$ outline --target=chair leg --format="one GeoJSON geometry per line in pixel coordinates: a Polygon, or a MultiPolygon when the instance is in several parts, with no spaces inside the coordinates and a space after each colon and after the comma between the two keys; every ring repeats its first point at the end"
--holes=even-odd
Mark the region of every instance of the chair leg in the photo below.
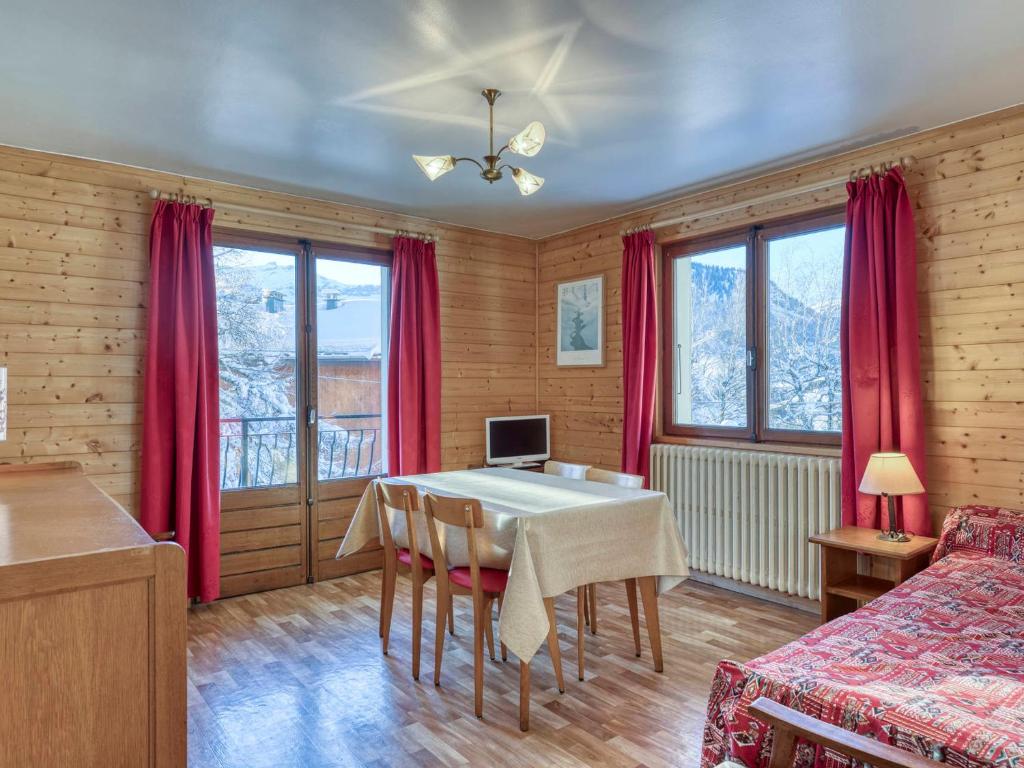
{"type": "Polygon", "coordinates": [[[453,595],[449,593],[448,598],[448,614],[447,612],[448,629],[450,635],[455,636],[454,614],[453,595]]]}
{"type": "Polygon", "coordinates": [[[389,566],[386,561],[384,571],[382,593],[382,651],[384,655],[388,655],[388,650],[391,622],[392,618],[397,574],[393,563],[389,566]]]}
{"type": "Polygon", "coordinates": [[[588,597],[587,602],[590,614],[590,631],[592,635],[597,635],[597,612],[596,583],[587,585],[588,597]]]}
{"type": "Polygon", "coordinates": [[[636,657],[641,657],[641,640],[639,623],[636,579],[634,578],[624,580],[626,591],[635,648],[635,653],[636,657]]]}
{"type": "Polygon", "coordinates": [[[585,608],[587,588],[584,586],[577,588],[577,625],[578,679],[584,681],[585,625],[585,608]]]}
{"type": "MultiPolygon", "coordinates": [[[[503,662],[507,662],[507,648],[504,642],[500,642],[501,657],[503,662]]],[[[502,609],[504,594],[505,592],[499,593],[498,602],[498,606],[499,622],[502,609]]],[[[500,631],[499,633],[499,641],[500,639],[500,631]]]]}
{"type": "Polygon", "coordinates": [[[489,656],[492,661],[496,661],[493,631],[493,599],[484,599],[484,618],[483,616],[485,635],[487,643],[489,656]]]}
{"type": "Polygon", "coordinates": [[[473,602],[474,628],[474,710],[477,717],[482,719],[483,711],[483,644],[484,638],[483,619],[483,601],[474,598],[473,602]]]}
{"type": "Polygon", "coordinates": [[[520,661],[520,730],[524,732],[529,731],[530,689],[530,669],[529,662],[520,661]]]}
{"type": "Polygon", "coordinates": [[[663,664],[661,644],[660,623],[658,608],[657,586],[656,577],[646,576],[638,579],[638,585],[642,602],[654,664],[655,672],[663,672],[663,664]]]}
{"type": "Polygon", "coordinates": [[[590,623],[589,593],[584,586],[583,601],[583,606],[584,620],[585,626],[589,627],[590,623]]]}
{"type": "Polygon", "coordinates": [[[381,573],[381,591],[379,617],[379,637],[383,639],[384,633],[385,606],[387,590],[387,567],[386,562],[381,573]]]}
{"type": "Polygon", "coordinates": [[[434,671],[434,685],[439,687],[443,655],[444,633],[446,614],[450,622],[452,606],[452,596],[450,592],[445,600],[443,585],[438,581],[438,592],[436,603],[435,648],[434,671]]]}
{"type": "Polygon", "coordinates": [[[420,660],[422,625],[423,595],[423,585],[422,581],[417,580],[414,573],[413,578],[412,657],[412,671],[413,679],[418,681],[420,670],[420,660]]]}
{"type": "Polygon", "coordinates": [[[564,693],[565,689],[558,636],[554,602],[554,598],[544,598],[544,602],[549,623],[548,640],[549,652],[556,677],[558,688],[560,693],[564,693]]]}

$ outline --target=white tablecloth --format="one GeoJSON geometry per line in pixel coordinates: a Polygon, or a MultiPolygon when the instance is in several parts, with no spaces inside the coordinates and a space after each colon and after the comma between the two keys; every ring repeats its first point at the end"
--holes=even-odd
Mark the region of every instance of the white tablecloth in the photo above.
{"type": "MultiPolygon", "coordinates": [[[[513,469],[487,468],[390,478],[388,482],[407,482],[424,492],[480,499],[486,522],[478,537],[480,562],[483,566],[509,568],[510,574],[499,623],[500,638],[521,660],[528,661],[547,638],[548,622],[543,600],[585,584],[646,576],[659,576],[659,593],[669,589],[688,577],[687,551],[664,494],[513,469]]],[[[363,495],[337,556],[352,554],[380,535],[375,493],[372,483],[363,495]]],[[[446,537],[444,544],[450,566],[469,564],[464,537],[460,533],[446,537]]],[[[403,545],[408,539],[402,514],[388,509],[396,544],[403,545]]],[[[430,555],[426,528],[419,529],[418,544],[430,555]]]]}

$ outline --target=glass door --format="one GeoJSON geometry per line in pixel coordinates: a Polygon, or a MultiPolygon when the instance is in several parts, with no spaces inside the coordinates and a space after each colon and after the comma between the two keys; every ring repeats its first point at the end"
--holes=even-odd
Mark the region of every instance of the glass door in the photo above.
{"type": "Polygon", "coordinates": [[[220,380],[220,481],[222,493],[221,555],[221,592],[225,596],[303,583],[308,575],[308,528],[305,430],[299,417],[305,409],[305,301],[302,279],[303,248],[297,243],[255,237],[217,234],[214,247],[220,380]]]}
{"type": "Polygon", "coordinates": [[[386,411],[390,252],[308,245],[308,305],[311,318],[308,367],[311,373],[308,396],[309,454],[316,457],[309,467],[312,506],[311,523],[315,522],[316,540],[311,559],[315,579],[331,578],[378,567],[382,556],[376,543],[341,561],[335,560],[336,552],[351,520],[358,501],[371,479],[386,473],[386,411]]]}

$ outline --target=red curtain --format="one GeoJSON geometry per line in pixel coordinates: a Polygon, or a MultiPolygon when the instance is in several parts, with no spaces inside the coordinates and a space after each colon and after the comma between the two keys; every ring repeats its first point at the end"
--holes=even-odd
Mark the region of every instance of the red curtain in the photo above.
{"type": "Polygon", "coordinates": [[[390,336],[388,368],[388,471],[390,475],[405,475],[439,471],[441,467],[440,435],[441,401],[441,365],[439,291],[434,243],[398,235],[393,242],[390,336]]]}
{"type": "Polygon", "coordinates": [[[219,400],[216,306],[212,235],[213,209],[157,200],[154,209],[150,235],[150,284],[147,345],[144,384],[140,522],[151,533],[174,531],[174,538],[187,552],[188,595],[207,602],[218,598],[220,577],[219,400]]]}
{"type": "MultiPolygon", "coordinates": [[[[883,175],[874,175],[848,184],[841,340],[843,407],[842,462],[842,512],[844,524],[878,528],[888,517],[880,512],[880,497],[858,493],[857,489],[871,453],[895,450],[906,453],[923,484],[925,479],[924,433],[920,373],[916,273],[916,236],[911,204],[900,168],[895,168],[883,175]]],[[[908,532],[926,534],[932,532],[925,494],[898,498],[897,503],[902,527],[908,532]]]]}
{"type": "Polygon", "coordinates": [[[649,486],[649,453],[653,431],[656,382],[657,322],[655,274],[654,232],[647,230],[623,236],[622,286],[623,372],[623,388],[624,404],[621,470],[628,473],[643,475],[649,486]]]}

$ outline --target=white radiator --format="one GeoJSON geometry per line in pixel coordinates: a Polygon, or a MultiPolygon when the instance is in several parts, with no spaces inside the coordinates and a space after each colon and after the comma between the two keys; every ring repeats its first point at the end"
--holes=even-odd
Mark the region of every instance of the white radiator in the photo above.
{"type": "Polygon", "coordinates": [[[652,488],[666,492],[690,553],[690,566],[699,571],[815,600],[819,598],[819,547],[808,543],[808,535],[840,526],[840,459],[680,445],[655,444],[651,449],[652,488]]]}

